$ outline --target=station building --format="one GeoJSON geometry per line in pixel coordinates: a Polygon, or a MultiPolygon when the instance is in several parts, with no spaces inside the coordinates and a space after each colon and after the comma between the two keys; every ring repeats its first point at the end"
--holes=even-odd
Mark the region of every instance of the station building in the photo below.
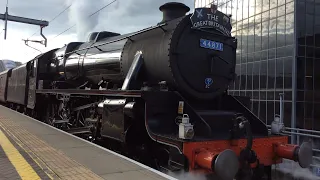
{"type": "MultiPolygon", "coordinates": [[[[256,115],[268,124],[272,122],[275,114],[280,114],[280,93],[284,93],[284,122],[287,127],[293,127],[320,130],[320,0],[218,0],[214,2],[218,7],[218,10],[232,15],[232,34],[238,39],[237,60],[236,69],[237,77],[235,82],[230,85],[229,93],[232,95],[249,96],[251,99],[251,107],[249,107],[256,115]]],[[[195,0],[195,8],[200,7],[210,7],[212,0],[195,0]]]]}

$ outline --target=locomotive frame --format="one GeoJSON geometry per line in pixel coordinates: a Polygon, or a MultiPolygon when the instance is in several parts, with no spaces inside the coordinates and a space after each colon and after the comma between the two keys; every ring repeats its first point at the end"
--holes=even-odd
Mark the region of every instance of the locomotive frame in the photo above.
{"type": "MultiPolygon", "coordinates": [[[[281,163],[283,158],[298,161],[303,168],[310,166],[312,155],[311,143],[305,143],[300,146],[288,144],[288,137],[276,134],[270,135],[266,125],[245,106],[242,97],[227,95],[227,83],[234,79],[236,39],[226,34],[190,27],[192,15],[185,15],[189,8],[180,3],[167,3],[159,8],[164,12],[162,21],[153,27],[125,35],[111,32],[92,33],[88,42],[73,42],[60,49],[54,49],[40,55],[20,66],[0,73],[0,101],[4,105],[73,134],[89,134],[91,141],[107,140],[109,148],[115,149],[130,157],[135,158],[162,171],[189,171],[206,174],[208,178],[235,179],[271,179],[271,165],[281,163]],[[224,42],[225,54],[207,48],[210,65],[208,70],[211,77],[205,79],[206,86],[204,91],[192,77],[202,77],[202,70],[195,68],[191,77],[187,71],[189,67],[187,55],[192,56],[182,49],[189,49],[180,43],[189,41],[186,35],[197,34],[224,42]],[[178,55],[182,56],[185,64],[181,63],[178,55]],[[183,77],[179,72],[187,72],[183,77]],[[155,50],[151,47],[161,47],[155,50]],[[186,38],[181,40],[181,36],[186,38]]],[[[228,17],[212,7],[196,9],[214,13],[220,13],[224,22],[228,22],[228,17]]],[[[203,56],[204,49],[194,53],[203,56]]],[[[207,66],[198,61],[199,65],[207,66]]]]}

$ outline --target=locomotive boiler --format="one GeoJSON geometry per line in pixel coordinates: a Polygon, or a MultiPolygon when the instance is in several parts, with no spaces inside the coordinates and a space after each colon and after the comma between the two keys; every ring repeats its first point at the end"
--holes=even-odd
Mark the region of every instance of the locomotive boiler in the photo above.
{"type": "MultiPolygon", "coordinates": [[[[267,126],[247,108],[249,103],[248,98],[232,96],[227,93],[228,87],[235,77],[237,40],[231,36],[231,17],[219,11],[214,5],[209,8],[196,8],[193,14],[185,14],[191,9],[182,3],[171,2],[163,5],[159,8],[163,13],[162,20],[154,26],[135,32],[122,35],[118,33],[105,31],[92,33],[86,42],[72,42],[59,49],[54,49],[38,56],[20,67],[15,68],[11,71],[0,73],[0,77],[7,80],[0,83],[0,96],[3,104],[73,134],[86,134],[94,142],[107,142],[107,146],[160,170],[168,172],[185,171],[204,174],[209,178],[232,179],[256,179],[271,178],[271,166],[282,162],[283,158],[296,161],[305,169],[311,164],[312,150],[310,143],[305,143],[300,146],[288,144],[288,137],[268,132],[267,126]],[[14,91],[7,93],[8,85],[12,88],[18,87],[24,96],[15,96],[14,91]],[[22,78],[25,83],[15,83],[22,78]],[[11,101],[14,95],[17,101],[11,101]]],[[[273,123],[281,127],[281,123],[273,123]]]]}
{"type": "MultiPolygon", "coordinates": [[[[59,72],[65,80],[85,78],[78,83],[84,83],[86,81],[94,86],[104,82],[115,84],[122,85],[131,67],[132,63],[136,66],[134,71],[139,71],[139,75],[131,72],[137,76],[135,82],[122,89],[133,89],[140,90],[143,84],[151,86],[156,85],[160,82],[166,82],[170,87],[185,93],[186,95],[204,99],[211,99],[225,91],[234,77],[235,67],[235,52],[237,44],[233,37],[226,35],[221,35],[217,36],[215,32],[205,31],[195,28],[190,28],[191,25],[190,16],[184,16],[191,8],[178,3],[170,3],[159,7],[163,14],[163,19],[157,26],[133,33],[121,35],[116,33],[108,32],[93,33],[89,38],[89,41],[80,45],[75,48],[70,48],[75,44],[71,44],[56,52],[56,65],[52,71],[59,72]],[[59,59],[60,52],[69,48],[76,52],[67,53],[65,57],[59,59]],[[133,62],[135,55],[137,55],[141,54],[141,58],[133,62]],[[206,48],[198,48],[202,43],[206,48]],[[208,51],[208,48],[212,48],[216,51],[208,51]],[[203,82],[208,81],[208,86],[203,82]]],[[[231,27],[228,16],[221,14],[221,19],[225,18],[227,31],[230,33],[231,27]]],[[[76,84],[80,86],[83,84],[76,84]]]]}

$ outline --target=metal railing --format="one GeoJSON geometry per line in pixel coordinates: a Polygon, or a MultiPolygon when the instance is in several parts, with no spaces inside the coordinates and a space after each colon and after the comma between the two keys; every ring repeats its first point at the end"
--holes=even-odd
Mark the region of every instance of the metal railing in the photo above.
{"type": "MultiPolygon", "coordinates": [[[[292,136],[291,137],[293,140],[293,144],[301,145],[302,141],[301,140],[302,138],[300,137],[306,137],[312,140],[312,142],[311,140],[313,148],[312,150],[314,154],[316,153],[320,153],[320,143],[320,131],[305,129],[298,128],[286,127],[284,126],[282,130],[281,130],[279,134],[282,135],[292,136]],[[314,144],[315,144],[315,140],[318,140],[319,142],[319,147],[315,147],[314,144]]],[[[275,118],[276,116],[280,117],[280,123],[284,124],[283,123],[284,116],[283,115],[283,95],[284,94],[280,93],[280,115],[276,115],[275,118]]],[[[314,161],[316,161],[320,162],[320,157],[316,156],[313,155],[313,162],[311,165],[311,167],[320,169],[320,166],[315,164],[314,161]]],[[[267,125],[269,132],[271,132],[271,125],[267,125]]]]}

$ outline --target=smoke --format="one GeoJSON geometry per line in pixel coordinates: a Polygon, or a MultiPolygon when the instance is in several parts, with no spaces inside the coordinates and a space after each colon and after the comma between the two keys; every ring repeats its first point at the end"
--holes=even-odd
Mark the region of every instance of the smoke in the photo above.
{"type": "Polygon", "coordinates": [[[298,163],[290,160],[283,160],[283,163],[280,164],[275,167],[274,169],[276,172],[276,179],[280,179],[279,176],[280,176],[279,171],[283,176],[287,177],[282,179],[285,179],[291,177],[295,179],[304,180],[320,180],[320,177],[318,177],[315,175],[313,173],[310,169],[305,168],[301,168],[298,163]]]}
{"type": "Polygon", "coordinates": [[[65,1],[65,2],[68,7],[72,2],[68,15],[69,17],[69,23],[73,25],[74,24],[76,24],[77,37],[79,41],[85,41],[87,38],[90,32],[95,28],[98,23],[99,16],[97,14],[89,18],[87,17],[91,14],[99,9],[105,5],[103,0],[69,0],[65,1]]]}
{"type": "Polygon", "coordinates": [[[180,180],[180,179],[183,180],[207,180],[207,178],[202,174],[197,174],[189,172],[181,172],[177,173],[169,172],[167,173],[168,175],[180,180]]]}
{"type": "MultiPolygon", "coordinates": [[[[275,174],[277,176],[281,175],[281,174],[286,177],[292,177],[293,179],[306,180],[320,180],[320,177],[316,176],[315,173],[316,168],[311,167],[310,169],[308,168],[301,168],[298,162],[295,162],[291,160],[283,159],[283,163],[279,164],[274,166],[275,174]],[[280,173],[280,174],[278,173],[279,171],[280,173]]],[[[319,145],[318,145],[317,141],[313,140],[314,141],[308,139],[304,139],[304,141],[302,140],[300,145],[305,141],[313,142],[312,143],[313,145],[313,149],[319,149],[319,145]]],[[[316,158],[314,158],[312,162],[312,164],[313,166],[320,167],[320,163],[318,159],[316,158]]],[[[317,157],[317,155],[313,155],[315,156],[317,157]]],[[[280,177],[276,178],[279,179],[279,178],[280,177]]],[[[286,179],[288,178],[283,178],[286,179]]]]}
{"type": "Polygon", "coordinates": [[[151,26],[155,25],[162,20],[162,12],[160,12],[159,7],[163,4],[169,2],[180,2],[185,4],[191,8],[191,13],[194,6],[194,0],[125,0],[118,0],[96,14],[89,18],[87,18],[89,15],[108,4],[114,0],[65,0],[66,7],[72,3],[68,13],[69,21],[70,25],[76,24],[77,37],[79,41],[87,40],[89,33],[95,31],[110,31],[120,33],[122,34],[132,32],[151,26]]]}

